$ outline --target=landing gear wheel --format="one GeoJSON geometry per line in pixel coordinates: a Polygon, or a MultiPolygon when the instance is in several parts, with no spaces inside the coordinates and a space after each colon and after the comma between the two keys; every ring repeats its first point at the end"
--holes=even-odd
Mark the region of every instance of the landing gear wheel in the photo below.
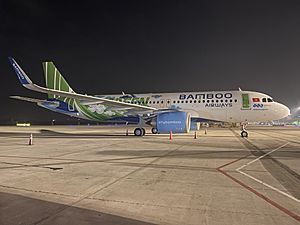
{"type": "Polygon", "coordinates": [[[244,131],[241,132],[241,137],[244,137],[242,138],[248,137],[248,132],[244,131]]]}
{"type": "Polygon", "coordinates": [[[142,128],[135,128],[134,133],[135,136],[142,136],[143,135],[143,131],[142,128]]]}
{"type": "Polygon", "coordinates": [[[151,130],[152,134],[157,134],[158,132],[157,128],[152,128],[151,130]]]}
{"type": "Polygon", "coordinates": [[[145,129],[144,128],[140,128],[142,129],[142,135],[143,137],[146,133],[145,129]]]}

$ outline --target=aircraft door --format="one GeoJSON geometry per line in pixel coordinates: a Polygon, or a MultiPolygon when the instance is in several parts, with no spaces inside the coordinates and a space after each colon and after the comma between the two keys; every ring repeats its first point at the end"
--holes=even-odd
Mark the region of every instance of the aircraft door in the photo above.
{"type": "Polygon", "coordinates": [[[250,101],[249,94],[242,94],[242,109],[251,109],[250,105],[250,101]]]}
{"type": "Polygon", "coordinates": [[[159,108],[164,108],[166,100],[165,99],[161,99],[157,102],[159,103],[159,108]]]}
{"type": "Polygon", "coordinates": [[[171,105],[171,99],[168,99],[164,100],[164,102],[165,108],[169,108],[171,105]]]}
{"type": "Polygon", "coordinates": [[[248,93],[244,93],[241,95],[242,101],[242,105],[241,110],[243,110],[243,111],[240,115],[240,117],[239,115],[241,121],[248,121],[251,116],[251,109],[250,98],[248,93]]]}

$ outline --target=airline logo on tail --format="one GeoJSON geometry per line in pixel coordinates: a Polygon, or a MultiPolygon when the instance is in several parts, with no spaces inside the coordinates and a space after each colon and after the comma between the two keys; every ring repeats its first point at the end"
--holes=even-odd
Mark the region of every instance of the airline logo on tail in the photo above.
{"type": "Polygon", "coordinates": [[[15,61],[13,58],[9,57],[9,60],[13,67],[13,68],[17,75],[19,79],[22,84],[29,84],[28,80],[26,78],[25,72],[23,71],[15,61]]]}

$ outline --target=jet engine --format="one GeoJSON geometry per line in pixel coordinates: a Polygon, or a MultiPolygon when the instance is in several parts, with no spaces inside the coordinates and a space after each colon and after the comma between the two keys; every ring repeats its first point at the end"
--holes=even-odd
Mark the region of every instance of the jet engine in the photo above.
{"type": "Polygon", "coordinates": [[[191,119],[190,118],[190,114],[186,112],[168,112],[164,113],[161,113],[157,115],[155,120],[153,121],[152,121],[151,125],[154,125],[156,128],[158,133],[168,133],[172,131],[174,133],[186,133],[190,131],[190,123],[191,119]]]}

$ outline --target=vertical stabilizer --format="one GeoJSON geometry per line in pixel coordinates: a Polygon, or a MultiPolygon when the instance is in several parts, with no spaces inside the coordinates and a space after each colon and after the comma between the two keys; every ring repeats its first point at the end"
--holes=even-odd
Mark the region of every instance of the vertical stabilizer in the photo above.
{"type": "MultiPolygon", "coordinates": [[[[74,92],[70,86],[58,70],[55,66],[53,62],[43,62],[43,68],[45,77],[46,87],[51,89],[74,93],[74,92]]],[[[48,94],[48,98],[52,99],[53,98],[54,98],[62,100],[65,98],[51,94],[48,94]]]]}

